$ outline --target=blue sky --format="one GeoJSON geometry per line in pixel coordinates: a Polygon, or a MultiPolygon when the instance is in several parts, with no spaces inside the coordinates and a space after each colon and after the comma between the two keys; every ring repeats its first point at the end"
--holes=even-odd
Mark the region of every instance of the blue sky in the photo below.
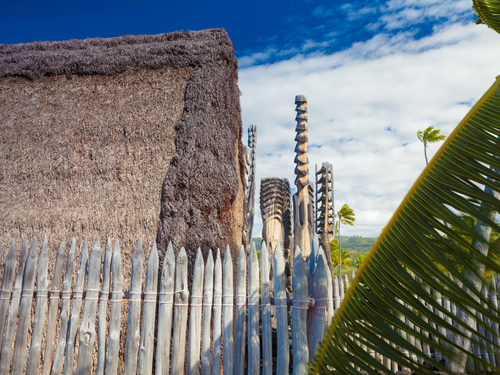
{"type": "MultiPolygon", "coordinates": [[[[343,229],[345,235],[377,236],[425,166],[422,144],[417,140],[416,131],[432,125],[449,134],[500,73],[500,36],[483,25],[476,26],[470,0],[448,0],[296,1],[291,0],[266,2],[198,1],[169,3],[164,1],[48,2],[4,2],[0,16],[0,43],[18,43],[40,40],[62,40],[74,38],[109,37],[127,34],[154,34],[174,31],[222,27],[228,31],[240,64],[239,79],[244,130],[252,123],[258,124],[257,149],[257,181],[264,177],[286,177],[293,183],[294,177],[295,95],[304,94],[308,97],[310,170],[327,160],[334,165],[336,209],[347,202],[356,212],[356,226],[343,229]]],[[[262,226],[258,210],[253,236],[259,236],[262,226]]],[[[439,145],[432,145],[428,150],[430,157],[438,150],[439,145]]]]}

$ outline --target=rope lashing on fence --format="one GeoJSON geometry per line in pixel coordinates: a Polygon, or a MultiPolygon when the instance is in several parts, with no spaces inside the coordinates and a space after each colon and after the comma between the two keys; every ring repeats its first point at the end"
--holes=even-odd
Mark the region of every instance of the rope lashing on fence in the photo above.
{"type": "Polygon", "coordinates": [[[41,290],[28,290],[14,289],[12,292],[8,291],[0,291],[0,300],[11,300],[16,297],[48,297],[48,299],[59,299],[64,300],[79,299],[105,301],[113,303],[121,302],[128,299],[131,302],[139,302],[165,304],[173,304],[176,306],[191,306],[196,307],[219,306],[274,306],[278,308],[287,307],[300,310],[319,309],[324,309],[328,306],[317,306],[316,302],[321,301],[331,302],[335,299],[327,298],[315,299],[311,297],[307,300],[297,300],[284,297],[263,297],[239,295],[232,296],[230,295],[216,296],[211,292],[198,296],[189,296],[189,303],[181,304],[175,304],[173,300],[167,301],[156,298],[150,299],[144,298],[149,295],[154,296],[173,296],[178,293],[189,292],[187,289],[173,292],[105,292],[95,289],[88,289],[84,291],[79,291],[49,290],[45,289],[41,290]],[[213,300],[217,298],[231,298],[236,302],[232,303],[214,303],[210,302],[192,303],[192,299],[203,298],[209,295],[213,300]],[[286,300],[286,305],[276,305],[276,300],[286,300]],[[89,293],[99,293],[99,297],[89,297],[89,293]],[[253,299],[261,300],[260,303],[248,302],[253,299]],[[244,298],[248,303],[235,300],[238,298],[244,298]],[[131,297],[134,295],[141,295],[140,299],[131,297]],[[116,298],[120,293],[122,298],[116,298]],[[307,303],[307,306],[300,305],[307,303]]]}

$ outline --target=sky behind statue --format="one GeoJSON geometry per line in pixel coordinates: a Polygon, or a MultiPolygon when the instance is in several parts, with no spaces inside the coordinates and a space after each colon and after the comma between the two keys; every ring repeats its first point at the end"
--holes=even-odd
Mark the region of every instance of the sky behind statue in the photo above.
{"type": "MultiPolygon", "coordinates": [[[[263,1],[168,2],[164,1],[48,2],[5,2],[0,13],[0,43],[18,43],[41,40],[83,39],[89,37],[110,37],[128,34],[150,34],[217,27],[224,27],[232,40],[240,66],[239,78],[245,142],[247,127],[252,123],[258,124],[257,147],[257,182],[263,177],[287,177],[293,186],[294,179],[295,95],[304,94],[308,97],[310,170],[314,172],[314,164],[328,161],[333,164],[335,181],[335,205],[338,209],[346,202],[356,213],[356,227],[345,228],[343,235],[377,236],[424,167],[421,155],[421,144],[415,136],[417,130],[433,125],[447,136],[500,73],[500,36],[483,25],[476,26],[470,0],[445,0],[297,1],[263,1]]],[[[253,236],[260,236],[262,226],[260,214],[257,210],[253,236]]],[[[442,144],[429,146],[428,154],[430,159],[442,144]]]]}

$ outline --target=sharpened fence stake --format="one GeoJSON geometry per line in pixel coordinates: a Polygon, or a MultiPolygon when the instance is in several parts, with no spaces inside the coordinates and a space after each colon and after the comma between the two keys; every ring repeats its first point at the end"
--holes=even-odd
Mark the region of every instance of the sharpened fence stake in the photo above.
{"type": "Polygon", "coordinates": [[[288,374],[289,370],[289,345],[288,322],[288,318],[287,303],[285,285],[285,269],[284,258],[280,243],[278,241],[274,254],[273,262],[274,280],[275,301],[277,320],[277,362],[276,373],[283,374],[288,374]]]}
{"type": "Polygon", "coordinates": [[[230,250],[229,246],[227,246],[224,256],[223,273],[223,338],[223,375],[233,375],[234,363],[234,358],[233,317],[234,302],[233,301],[233,268],[230,250]]]}
{"type": "Polygon", "coordinates": [[[210,375],[210,361],[211,327],[211,322],[213,299],[213,289],[214,267],[214,262],[212,252],[213,251],[209,250],[205,271],[205,276],[203,292],[203,324],[202,341],[201,364],[201,375],[210,375]]]}
{"type": "Polygon", "coordinates": [[[198,249],[193,272],[193,279],[191,301],[188,348],[187,369],[187,375],[198,375],[200,372],[200,356],[202,311],[203,299],[203,294],[204,262],[200,247],[198,249]]]}
{"type": "Polygon", "coordinates": [[[175,270],[175,258],[172,245],[173,244],[169,243],[164,257],[160,285],[160,291],[158,313],[158,330],[155,374],[160,375],[168,375],[170,367],[170,355],[172,323],[174,296],[175,270]]]}
{"type": "Polygon", "coordinates": [[[237,375],[244,375],[245,365],[245,351],[246,329],[245,318],[246,320],[246,283],[247,279],[246,264],[246,255],[244,246],[242,246],[237,261],[237,275],[236,304],[236,308],[237,314],[236,318],[235,341],[235,351],[234,374],[237,375]]]}
{"type": "Polygon", "coordinates": [[[272,341],[271,320],[271,316],[269,270],[269,253],[265,241],[262,241],[260,258],[261,276],[262,325],[262,369],[263,375],[271,375],[273,371],[272,356],[272,341]]]}
{"type": "Polygon", "coordinates": [[[221,329],[222,313],[222,265],[219,248],[217,251],[214,274],[214,302],[213,307],[214,314],[213,337],[213,346],[212,359],[211,374],[220,374],[221,358],[221,347],[222,339],[221,341],[222,333],[221,329]]]}
{"type": "Polygon", "coordinates": [[[106,244],[103,263],[102,287],[98,310],[98,353],[96,375],[104,375],[106,356],[106,329],[107,321],[106,316],[109,298],[111,265],[112,257],[112,247],[110,238],[108,238],[106,244]]]}
{"type": "Polygon", "coordinates": [[[309,356],[307,330],[308,295],[307,274],[306,264],[302,255],[300,247],[296,246],[295,251],[293,265],[294,295],[292,310],[292,322],[293,328],[292,332],[294,348],[300,348],[300,350],[295,350],[293,354],[293,375],[301,375],[307,373],[307,365],[309,361],[309,356]]]}

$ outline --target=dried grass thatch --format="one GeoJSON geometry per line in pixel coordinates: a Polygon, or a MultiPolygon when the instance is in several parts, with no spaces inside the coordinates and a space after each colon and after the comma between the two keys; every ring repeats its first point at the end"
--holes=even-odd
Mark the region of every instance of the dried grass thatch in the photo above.
{"type": "Polygon", "coordinates": [[[184,245],[190,257],[189,268],[192,272],[196,248],[201,247],[206,256],[208,249],[231,247],[234,262],[242,241],[244,217],[243,154],[241,139],[241,118],[237,80],[237,62],[227,33],[219,28],[203,31],[144,36],[124,36],[116,38],[42,42],[0,46],[0,275],[10,240],[15,237],[19,246],[25,236],[31,242],[36,235],[40,243],[44,234],[49,235],[49,275],[52,276],[56,252],[60,242],[64,240],[68,249],[72,238],[76,236],[78,248],[86,235],[91,245],[98,235],[104,247],[105,237],[118,238],[121,243],[125,291],[129,287],[131,258],[137,239],[142,238],[146,255],[156,237],[162,259],[168,242],[172,240],[176,252],[184,245]]]}

